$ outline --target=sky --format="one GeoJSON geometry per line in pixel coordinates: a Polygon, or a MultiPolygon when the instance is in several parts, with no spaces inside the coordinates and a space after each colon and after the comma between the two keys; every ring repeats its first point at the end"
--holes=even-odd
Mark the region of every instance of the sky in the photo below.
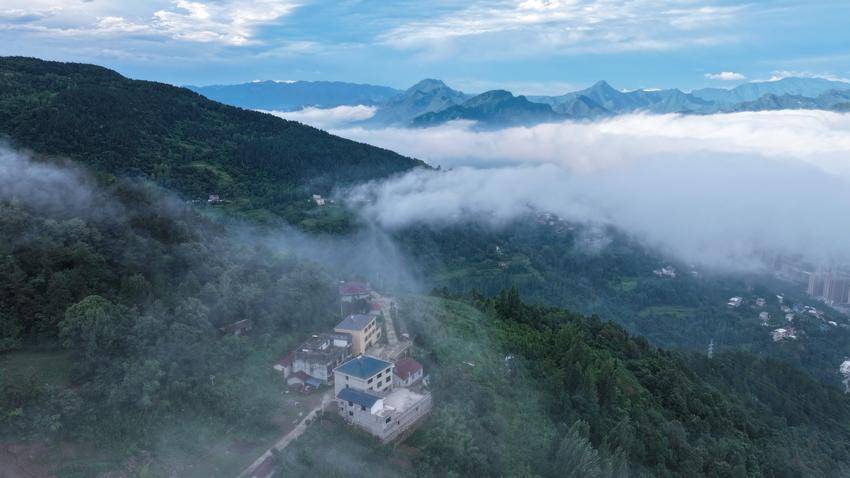
{"type": "Polygon", "coordinates": [[[740,83],[794,75],[850,79],[850,30],[846,26],[850,5],[847,0],[523,0],[519,1],[437,0],[220,0],[216,1],[156,0],[133,2],[110,0],[0,0],[0,55],[20,55],[104,65],[130,77],[185,85],[230,84],[262,79],[285,80],[341,80],[405,88],[423,78],[439,78],[456,88],[471,92],[503,87],[522,94],[556,94],[584,87],[602,78],[622,89],[678,87],[687,90],[707,86],[730,87],[740,83]]]}

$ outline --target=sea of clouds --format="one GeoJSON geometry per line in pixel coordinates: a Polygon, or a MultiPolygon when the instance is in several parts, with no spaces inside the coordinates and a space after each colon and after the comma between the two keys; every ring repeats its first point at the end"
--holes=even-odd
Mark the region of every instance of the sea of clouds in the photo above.
{"type": "Polygon", "coordinates": [[[551,211],[571,221],[596,225],[612,225],[685,260],[705,265],[740,266],[763,253],[802,254],[815,261],[850,260],[850,115],[821,111],[775,111],[709,115],[624,115],[596,122],[567,122],[483,131],[464,121],[427,129],[344,127],[330,129],[335,134],[396,151],[442,167],[441,171],[420,170],[389,180],[362,185],[348,194],[362,205],[365,216],[385,228],[395,229],[422,222],[439,225],[468,220],[487,221],[497,226],[530,211],[551,211]]]}

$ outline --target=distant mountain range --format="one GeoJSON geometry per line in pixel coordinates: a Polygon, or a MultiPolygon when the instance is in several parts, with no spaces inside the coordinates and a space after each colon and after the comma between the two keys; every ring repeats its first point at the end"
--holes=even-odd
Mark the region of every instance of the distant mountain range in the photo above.
{"type": "Polygon", "coordinates": [[[358,123],[362,126],[371,127],[391,125],[413,127],[433,126],[456,120],[471,120],[483,127],[497,127],[527,125],[564,120],[590,120],[632,112],[697,114],[788,109],[819,109],[837,111],[850,111],[850,83],[817,78],[790,77],[774,81],[746,83],[730,89],[706,88],[687,93],[677,89],[621,91],[601,80],[588,88],[556,96],[515,96],[506,90],[493,90],[474,96],[452,89],[440,80],[426,79],[403,91],[381,86],[336,82],[262,82],[189,88],[214,100],[250,109],[293,110],[309,106],[324,108],[351,105],[369,105],[377,108],[373,117],[358,123]]]}
{"type": "Polygon", "coordinates": [[[385,103],[402,92],[389,87],[332,81],[260,81],[233,85],[187,86],[187,88],[215,101],[250,109],[290,111],[310,107],[330,108],[339,106],[374,105],[385,103]]]}

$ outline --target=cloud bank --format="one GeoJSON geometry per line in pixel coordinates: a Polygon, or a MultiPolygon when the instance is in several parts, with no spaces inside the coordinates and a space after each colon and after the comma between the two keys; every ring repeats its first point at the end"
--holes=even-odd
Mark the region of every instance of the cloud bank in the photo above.
{"type": "Polygon", "coordinates": [[[499,225],[532,211],[550,211],[576,223],[614,226],[684,260],[712,266],[747,267],[762,253],[801,254],[815,261],[850,259],[850,120],[850,116],[818,111],[793,111],[704,116],[632,115],[595,123],[564,123],[481,132],[460,124],[417,130],[341,130],[341,134],[456,168],[448,171],[419,171],[388,181],[369,184],[352,191],[350,197],[363,205],[365,217],[386,228],[400,228],[420,222],[438,225],[467,220],[480,220],[499,225]]]}
{"type": "Polygon", "coordinates": [[[742,155],[772,159],[778,162],[805,162],[835,174],[850,176],[850,115],[815,110],[748,112],[722,115],[622,115],[609,120],[589,123],[568,122],[490,131],[476,131],[462,122],[426,129],[391,128],[374,130],[359,128],[334,129],[333,133],[352,139],[383,147],[445,167],[467,166],[486,167],[509,164],[555,164],[572,170],[587,171],[618,166],[649,157],[672,156],[685,162],[696,153],[723,155],[742,155]]]}
{"type": "Polygon", "coordinates": [[[728,71],[724,71],[717,73],[708,73],[704,75],[707,78],[712,80],[729,81],[739,81],[744,80],[748,77],[740,73],[728,71]]]}
{"type": "Polygon", "coordinates": [[[309,107],[294,111],[278,111],[274,110],[265,112],[286,119],[303,123],[322,129],[338,128],[351,123],[368,119],[372,117],[378,108],[371,106],[357,105],[355,106],[342,106],[331,108],[327,108],[309,107]]]}

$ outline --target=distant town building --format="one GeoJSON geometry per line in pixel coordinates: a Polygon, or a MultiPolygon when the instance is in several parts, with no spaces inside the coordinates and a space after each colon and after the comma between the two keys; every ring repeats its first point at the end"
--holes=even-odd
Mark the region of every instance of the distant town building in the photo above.
{"type": "Polygon", "coordinates": [[[845,360],[840,366],[839,371],[843,378],[842,382],[845,387],[845,393],[850,393],[850,360],[845,360]]]}
{"type": "Polygon", "coordinates": [[[742,303],[744,298],[740,297],[733,297],[728,300],[727,305],[728,307],[735,308],[739,307],[742,303]]]}
{"type": "Polygon", "coordinates": [[[417,361],[409,357],[405,357],[395,362],[394,373],[394,379],[396,386],[403,387],[409,387],[417,383],[422,379],[424,371],[422,365],[417,361]]]}
{"type": "Polygon", "coordinates": [[[292,368],[293,373],[301,371],[325,384],[329,383],[333,378],[333,369],[340,365],[351,355],[352,345],[352,337],[346,333],[324,333],[313,336],[296,349],[293,353],[292,368]]]}
{"type": "Polygon", "coordinates": [[[766,300],[763,298],[757,298],[755,302],[756,307],[764,307],[766,304],[766,300]]]}
{"type": "Polygon", "coordinates": [[[813,297],[820,298],[830,304],[846,304],[850,303],[850,277],[830,270],[814,272],[809,274],[807,289],[807,294],[813,297]]]}
{"type": "Polygon", "coordinates": [[[762,325],[766,326],[770,318],[770,316],[768,312],[761,312],[759,315],[759,319],[762,325]]]}
{"type": "Polygon", "coordinates": [[[312,200],[314,201],[316,205],[320,206],[324,206],[325,204],[325,200],[321,195],[317,194],[313,194],[312,196],[312,200]]]}
{"type": "Polygon", "coordinates": [[[790,339],[795,339],[797,338],[795,334],[796,332],[794,328],[778,328],[772,331],[772,338],[774,342],[790,339]]]}
{"type": "Polygon", "coordinates": [[[211,205],[219,204],[223,202],[219,195],[217,194],[210,194],[208,197],[207,203],[211,205]]]}
{"type": "Polygon", "coordinates": [[[352,340],[351,355],[358,355],[362,354],[371,346],[378,342],[382,334],[381,328],[377,326],[376,317],[362,314],[354,314],[348,316],[335,327],[334,332],[351,334],[352,340]]]}

